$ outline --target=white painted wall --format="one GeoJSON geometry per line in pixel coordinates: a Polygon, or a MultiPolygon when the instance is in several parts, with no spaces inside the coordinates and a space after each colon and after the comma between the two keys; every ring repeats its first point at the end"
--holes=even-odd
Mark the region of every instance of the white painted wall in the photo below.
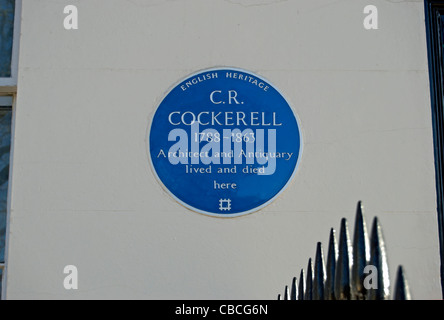
{"type": "Polygon", "coordinates": [[[376,214],[380,219],[385,235],[392,281],[399,263],[405,266],[414,299],[441,299],[433,150],[423,1],[398,2],[372,1],[379,11],[379,30],[367,31],[363,26],[365,1],[289,0],[168,0],[23,0],[18,86],[14,146],[7,281],[6,294],[9,299],[28,298],[259,299],[274,299],[315,253],[316,242],[327,244],[330,227],[339,228],[340,219],[345,216],[353,226],[356,201],[363,200],[368,224],[376,214]],[[288,98],[300,120],[305,148],[298,171],[291,186],[269,206],[256,213],[235,219],[216,219],[186,210],[162,190],[149,167],[147,152],[148,124],[157,106],[169,88],[179,80],[198,70],[218,66],[228,66],[246,69],[266,78],[288,98]],[[79,30],[68,31],[63,28],[63,7],[69,4],[77,5],[79,12],[79,30]],[[63,286],[63,267],[76,264],[79,272],[79,289],[67,291],[63,286]]]}

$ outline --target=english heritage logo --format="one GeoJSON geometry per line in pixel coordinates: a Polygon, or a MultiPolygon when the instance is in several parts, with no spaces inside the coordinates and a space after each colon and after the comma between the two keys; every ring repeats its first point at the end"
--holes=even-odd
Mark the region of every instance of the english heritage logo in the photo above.
{"type": "Polygon", "coordinates": [[[153,118],[149,135],[149,153],[154,171],[160,181],[176,200],[189,209],[212,216],[231,217],[247,214],[260,209],[276,198],[285,188],[295,174],[300,157],[302,147],[300,130],[297,119],[284,97],[270,84],[258,76],[243,70],[223,68],[205,70],[190,76],[182,81],[169,92],[160,104],[153,118]]]}

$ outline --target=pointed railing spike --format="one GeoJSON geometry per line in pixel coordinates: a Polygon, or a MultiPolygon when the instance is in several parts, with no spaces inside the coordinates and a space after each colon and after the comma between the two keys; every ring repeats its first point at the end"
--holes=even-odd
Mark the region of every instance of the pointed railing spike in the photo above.
{"type": "Polygon", "coordinates": [[[306,282],[305,293],[305,297],[304,295],[305,300],[313,300],[313,270],[312,259],[310,258],[308,262],[307,271],[306,282]]]}
{"type": "Polygon", "coordinates": [[[298,286],[297,279],[295,276],[292,281],[292,283],[290,295],[290,300],[297,300],[298,292],[298,286]]]}
{"type": "Polygon", "coordinates": [[[324,289],[325,300],[335,300],[335,295],[334,291],[335,283],[335,275],[337,255],[337,245],[336,241],[335,230],[331,227],[330,234],[328,252],[327,258],[326,275],[326,279],[324,289]]]}
{"type": "Polygon", "coordinates": [[[363,204],[360,200],[357,204],[352,244],[350,240],[347,218],[341,218],[339,241],[337,241],[335,229],[331,228],[330,233],[327,258],[324,262],[324,251],[321,242],[317,242],[315,259],[309,258],[306,272],[302,268],[299,278],[294,277],[290,286],[285,286],[284,295],[278,294],[278,300],[388,300],[392,294],[393,300],[411,300],[409,287],[406,279],[403,267],[399,265],[393,291],[390,291],[390,283],[386,249],[382,229],[378,217],[374,217],[370,234],[367,233],[363,204]]]}
{"type": "Polygon", "coordinates": [[[395,285],[393,300],[411,300],[411,297],[407,281],[405,277],[405,273],[403,268],[404,267],[400,266],[398,268],[396,280],[395,285]]]}
{"type": "Polygon", "coordinates": [[[365,299],[366,295],[366,289],[364,286],[364,279],[366,275],[364,273],[364,269],[368,263],[370,258],[369,253],[369,243],[366,225],[363,213],[363,206],[361,201],[359,201],[357,207],[355,221],[354,235],[353,242],[353,252],[352,275],[352,282],[351,280],[353,298],[359,300],[365,299]]]}
{"type": "MultiPolygon", "coordinates": [[[[385,245],[383,237],[382,230],[377,217],[375,217],[373,221],[370,243],[370,257],[369,266],[372,266],[376,268],[376,279],[373,280],[377,283],[369,283],[369,287],[367,291],[367,298],[370,300],[384,300],[389,299],[390,294],[389,289],[390,284],[387,260],[385,245]]],[[[371,277],[370,273],[367,277],[371,277]]]]}
{"type": "Polygon", "coordinates": [[[285,286],[284,299],[285,300],[290,300],[289,287],[287,286],[285,286]]]}
{"type": "Polygon", "coordinates": [[[325,268],[324,261],[323,250],[321,242],[318,242],[317,245],[315,263],[314,269],[313,292],[313,300],[324,300],[325,273],[325,268]]]}
{"type": "Polygon", "coordinates": [[[336,266],[335,279],[335,296],[337,300],[351,300],[350,276],[350,272],[351,252],[349,236],[348,231],[347,221],[344,217],[341,221],[339,248],[338,258],[336,266]]]}
{"type": "Polygon", "coordinates": [[[304,300],[305,296],[305,280],[304,270],[302,269],[300,273],[299,281],[298,294],[298,300],[304,300]]]}

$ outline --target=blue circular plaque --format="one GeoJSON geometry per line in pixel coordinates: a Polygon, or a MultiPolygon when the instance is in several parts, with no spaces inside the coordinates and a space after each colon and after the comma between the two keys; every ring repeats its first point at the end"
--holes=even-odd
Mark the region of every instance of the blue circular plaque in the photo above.
{"type": "Polygon", "coordinates": [[[179,202],[189,209],[208,215],[222,217],[232,217],[251,213],[267,205],[283,191],[295,174],[300,157],[302,146],[300,128],[296,117],[288,103],[275,87],[259,76],[243,70],[228,68],[207,69],[190,76],[179,83],[164,97],[154,115],[149,133],[149,153],[154,172],[167,191],[179,202]]]}

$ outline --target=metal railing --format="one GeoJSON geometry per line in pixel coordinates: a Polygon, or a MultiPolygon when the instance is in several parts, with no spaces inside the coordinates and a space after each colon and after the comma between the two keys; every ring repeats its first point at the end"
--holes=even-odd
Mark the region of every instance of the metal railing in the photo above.
{"type": "Polygon", "coordinates": [[[343,218],[341,222],[338,247],[336,240],[335,231],[332,227],[330,234],[327,261],[325,265],[322,244],[318,241],[314,265],[310,257],[306,271],[302,269],[298,279],[294,277],[291,286],[285,286],[283,297],[280,293],[277,300],[390,300],[390,296],[394,300],[410,300],[411,298],[403,267],[399,265],[394,288],[391,294],[390,289],[389,271],[385,246],[381,226],[378,218],[374,216],[371,233],[369,239],[363,212],[363,207],[361,201],[357,205],[353,243],[350,243],[347,220],[343,218]]]}

